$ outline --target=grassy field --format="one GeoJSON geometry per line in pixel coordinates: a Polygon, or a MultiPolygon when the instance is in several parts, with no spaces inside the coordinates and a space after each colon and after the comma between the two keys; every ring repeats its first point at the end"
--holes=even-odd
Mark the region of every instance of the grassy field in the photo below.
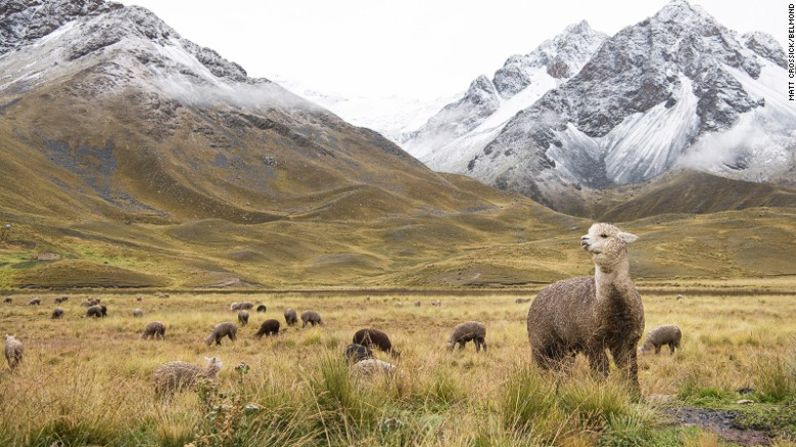
{"type": "Polygon", "coordinates": [[[679,423],[671,413],[679,408],[696,408],[708,415],[715,411],[731,411],[735,427],[755,429],[776,445],[796,445],[796,296],[723,296],[689,295],[678,301],[674,295],[645,296],[647,328],[666,323],[678,323],[684,331],[683,349],[674,355],[642,356],[640,367],[643,402],[632,402],[619,379],[595,383],[581,358],[572,378],[558,381],[533,369],[524,322],[529,305],[515,303],[515,296],[422,296],[176,295],[164,299],[147,294],[139,304],[132,295],[103,295],[110,316],[99,321],[80,318],[86,309],[78,304],[86,297],[74,294],[64,306],[65,319],[50,321],[54,296],[44,296],[40,307],[26,305],[30,296],[16,295],[13,303],[0,305],[0,332],[16,334],[26,345],[25,363],[16,371],[0,370],[0,445],[48,446],[58,439],[69,445],[167,446],[330,445],[418,445],[459,446],[557,445],[568,446],[724,445],[725,433],[679,423]],[[402,354],[394,377],[352,377],[341,355],[356,329],[375,326],[388,332],[402,354]],[[157,365],[174,359],[203,364],[208,356],[217,356],[225,363],[216,385],[180,394],[171,402],[160,402],[151,390],[150,375],[157,365]],[[238,342],[209,347],[202,342],[213,324],[236,318],[228,303],[243,300],[266,303],[267,313],[252,313],[251,324],[240,329],[238,342]],[[284,307],[319,310],[326,324],[316,328],[289,328],[275,338],[258,340],[252,335],[265,318],[281,318],[284,307]],[[489,352],[477,354],[471,344],[462,352],[448,352],[443,347],[453,325],[471,319],[486,323],[489,352]],[[166,341],[145,341],[139,337],[145,323],[161,320],[168,326],[166,341]],[[137,306],[146,311],[143,319],[134,319],[130,312],[137,306]],[[751,394],[738,394],[742,387],[752,387],[751,394]],[[752,404],[738,405],[739,398],[753,400],[752,404]],[[236,368],[241,361],[248,365],[247,372],[236,368]],[[429,303],[437,298],[443,302],[438,308],[429,303]]]}

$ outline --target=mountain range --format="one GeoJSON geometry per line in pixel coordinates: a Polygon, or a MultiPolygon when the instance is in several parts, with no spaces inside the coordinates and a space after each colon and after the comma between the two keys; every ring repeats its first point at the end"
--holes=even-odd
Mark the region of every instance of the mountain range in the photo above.
{"type": "MultiPolygon", "coordinates": [[[[499,166],[510,156],[526,164],[545,154],[537,138],[549,138],[549,166],[570,166],[551,147],[576,154],[585,151],[561,135],[570,127],[544,127],[578,115],[580,108],[553,101],[587,81],[585,73],[614,80],[611,70],[593,62],[613,41],[580,22],[528,55],[510,59],[492,79],[479,78],[463,98],[407,137],[416,141],[442,133],[461,139],[497,122],[497,137],[465,162],[466,173],[497,185],[502,191],[459,174],[435,172],[376,131],[353,125],[325,108],[291,92],[272,80],[250,77],[241,66],[186,39],[147,9],[99,0],[0,0],[0,219],[14,228],[0,246],[0,288],[37,287],[174,287],[178,288],[425,285],[482,286],[530,284],[587,272],[576,240],[590,221],[553,211],[512,190],[524,192],[549,203],[554,201],[511,176],[513,170],[487,175],[489,165],[499,166]],[[483,154],[509,142],[512,134],[523,146],[502,149],[499,157],[483,154]],[[542,95],[530,106],[519,110],[533,95],[542,95]],[[460,126],[447,119],[457,116],[467,122],[460,126]],[[533,113],[548,120],[527,121],[533,113]],[[537,81],[552,88],[542,93],[537,81]],[[538,130],[522,134],[522,126],[538,130]]],[[[629,224],[630,229],[651,236],[638,245],[635,271],[646,276],[792,273],[790,217],[751,210],[701,218],[673,216],[629,224]],[[722,242],[705,245],[728,263],[721,268],[699,259],[683,263],[679,251],[655,248],[658,241],[676,239],[685,218],[694,234],[708,234],[720,227],[725,239],[747,228],[726,221],[753,221],[770,235],[758,244],[759,257],[722,242]]],[[[566,173],[591,176],[577,185],[559,169],[538,169],[554,181],[538,191],[593,189],[602,193],[589,212],[627,221],[667,213],[716,212],[762,206],[794,206],[796,196],[787,187],[760,185],[706,174],[668,173],[668,182],[653,190],[598,190],[615,171],[570,168],[566,173]],[[682,189],[683,177],[736,193],[721,200],[705,200],[705,188],[682,189]]],[[[702,133],[729,131],[749,110],[764,118],[778,108],[754,95],[715,93],[702,133]]],[[[750,79],[765,79],[776,52],[764,35],[751,36],[737,57],[721,62],[745,71],[750,79]]],[[[656,88],[677,90],[689,82],[681,76],[651,84],[649,98],[662,95],[656,88]]],[[[581,133],[607,131],[619,115],[597,119],[594,130],[583,116],[581,133]]],[[[686,100],[672,92],[662,108],[678,110],[686,100]]],[[[726,169],[732,173],[749,171],[736,159],[726,169]]],[[[753,155],[746,165],[757,166],[753,155]]]]}
{"type": "Polygon", "coordinates": [[[598,215],[602,192],[630,185],[649,185],[652,192],[659,181],[671,182],[672,177],[662,178],[665,173],[696,171],[738,181],[792,187],[796,182],[796,110],[781,91],[787,76],[784,49],[770,36],[761,32],[740,34],[725,27],[701,8],[682,0],[674,0],[649,18],[609,36],[590,28],[587,22],[576,23],[527,54],[509,57],[491,78],[479,75],[460,98],[446,105],[422,125],[396,142],[434,170],[465,174],[504,190],[519,192],[557,210],[580,215],[598,215]]]}

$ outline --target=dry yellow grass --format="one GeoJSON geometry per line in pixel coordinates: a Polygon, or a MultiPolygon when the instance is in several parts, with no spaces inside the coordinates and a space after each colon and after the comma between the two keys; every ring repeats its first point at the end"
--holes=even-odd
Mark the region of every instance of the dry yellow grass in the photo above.
{"type": "Polygon", "coordinates": [[[574,378],[564,381],[557,390],[552,378],[541,376],[531,367],[525,321],[529,304],[515,304],[515,296],[407,296],[191,295],[175,295],[163,300],[147,294],[141,303],[128,295],[103,295],[110,316],[99,321],[83,318],[82,296],[75,295],[63,306],[67,314],[63,320],[49,320],[54,296],[45,296],[41,307],[26,306],[27,297],[16,296],[13,304],[0,305],[0,332],[16,334],[27,346],[23,365],[17,371],[0,371],[0,442],[9,445],[48,445],[60,437],[69,445],[182,445],[192,440],[211,445],[540,445],[593,445],[598,442],[618,445],[717,445],[718,439],[706,432],[667,426],[656,395],[674,396],[672,405],[733,405],[737,389],[749,385],[760,392],[766,386],[784,389],[784,398],[771,400],[771,408],[784,408],[796,400],[796,370],[790,370],[796,336],[796,296],[689,296],[679,301],[673,296],[645,296],[647,329],[663,323],[677,323],[684,331],[682,350],[674,355],[642,356],[640,379],[646,403],[632,403],[617,380],[602,384],[591,381],[581,358],[574,378]],[[375,326],[387,332],[402,353],[395,378],[358,381],[340,374],[342,353],[356,329],[375,326]],[[199,399],[196,392],[181,393],[171,404],[161,404],[150,390],[150,374],[157,365],[174,359],[203,364],[205,356],[218,356],[225,364],[217,387],[227,395],[199,399]],[[238,330],[238,342],[208,347],[202,342],[213,324],[236,318],[228,303],[245,300],[266,303],[267,313],[252,313],[249,325],[238,330]],[[281,318],[284,307],[319,310],[326,324],[316,328],[289,328],[277,337],[257,340],[252,336],[265,318],[281,318]],[[486,323],[489,352],[477,355],[470,344],[465,351],[450,353],[443,349],[451,328],[458,322],[476,320],[486,323]],[[166,341],[144,341],[139,336],[148,321],[160,320],[167,324],[166,341]],[[770,365],[781,361],[785,384],[759,384],[773,375],[770,365]],[[208,413],[216,425],[239,434],[228,444],[208,425],[208,413]],[[265,408],[248,417],[236,404],[255,403],[265,408]],[[242,361],[251,368],[244,376],[233,370],[242,361]],[[230,409],[221,422],[212,405],[230,409]],[[146,312],[142,319],[133,318],[130,311],[139,306],[146,312]],[[443,306],[433,307],[430,302],[439,298],[443,306]],[[626,436],[642,444],[623,443],[626,436]],[[212,432],[220,437],[200,438],[212,432]]]}

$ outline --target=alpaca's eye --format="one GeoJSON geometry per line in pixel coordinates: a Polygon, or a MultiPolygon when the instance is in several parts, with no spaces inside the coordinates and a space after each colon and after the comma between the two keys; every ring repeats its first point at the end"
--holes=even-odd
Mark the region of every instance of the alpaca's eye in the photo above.
{"type": "Polygon", "coordinates": [[[600,235],[602,238],[606,238],[608,237],[607,234],[604,233],[600,235]]]}

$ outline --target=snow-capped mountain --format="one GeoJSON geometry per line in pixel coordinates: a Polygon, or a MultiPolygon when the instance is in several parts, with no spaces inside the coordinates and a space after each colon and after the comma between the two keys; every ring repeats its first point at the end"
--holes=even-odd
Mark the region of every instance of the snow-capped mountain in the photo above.
{"type": "Polygon", "coordinates": [[[405,149],[434,169],[449,172],[465,172],[469,161],[498,135],[508,121],[518,112],[530,106],[544,94],[577,73],[608,36],[592,29],[586,21],[568,26],[562,33],[546,41],[529,54],[511,56],[491,79],[482,75],[473,81],[466,92],[458,101],[448,104],[403,143],[405,149]]]}
{"type": "MultiPolygon", "coordinates": [[[[756,181],[777,181],[792,174],[796,147],[796,108],[787,103],[780,86],[785,85],[784,52],[774,39],[760,32],[741,36],[723,26],[703,10],[683,0],[674,0],[652,17],[624,29],[604,42],[578,73],[525,108],[486,141],[477,153],[448,151],[450,170],[466,173],[498,187],[522,192],[558,209],[567,209],[567,202],[588,197],[589,191],[619,185],[645,182],[677,166],[691,167],[733,178],[756,181]]],[[[425,155],[431,166],[441,166],[441,162],[425,155]]]]}

